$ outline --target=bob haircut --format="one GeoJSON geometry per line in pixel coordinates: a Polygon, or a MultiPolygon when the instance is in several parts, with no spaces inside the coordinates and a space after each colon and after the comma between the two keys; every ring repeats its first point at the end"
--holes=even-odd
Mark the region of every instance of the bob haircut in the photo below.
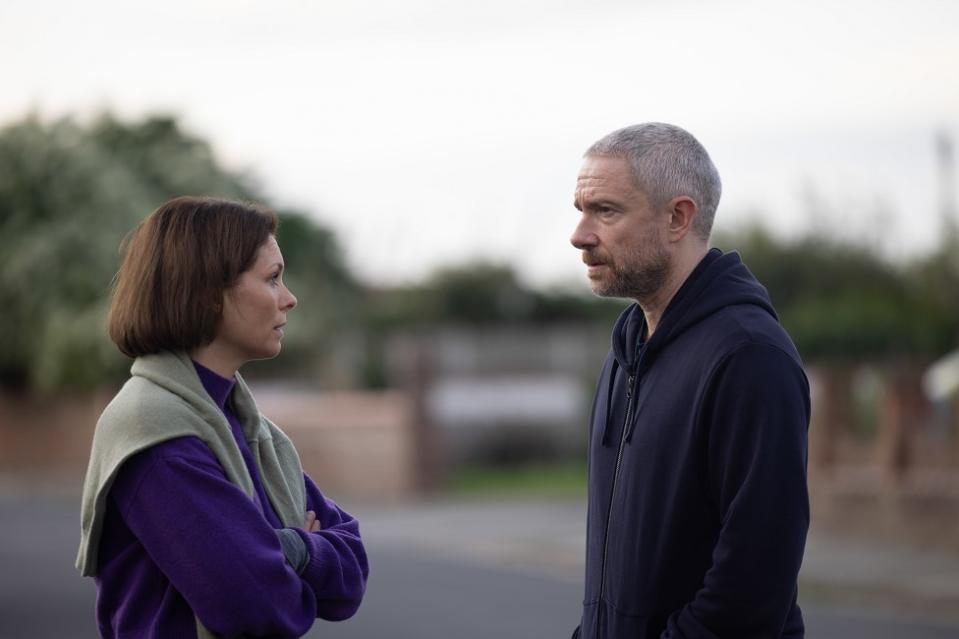
{"type": "Polygon", "coordinates": [[[108,328],[110,338],[125,355],[133,358],[168,351],[189,351],[209,343],[215,338],[222,316],[223,295],[254,262],[258,249],[275,233],[278,222],[275,212],[259,205],[215,198],[184,196],[163,203],[137,226],[124,241],[124,258],[113,283],[108,328]]]}

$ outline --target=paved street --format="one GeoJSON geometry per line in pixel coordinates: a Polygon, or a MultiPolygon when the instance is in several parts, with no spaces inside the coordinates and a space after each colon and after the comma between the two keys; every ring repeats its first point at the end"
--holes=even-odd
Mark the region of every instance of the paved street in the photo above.
{"type": "MultiPolygon", "coordinates": [[[[564,580],[437,558],[420,553],[398,552],[380,549],[373,554],[376,578],[372,580],[364,607],[354,619],[340,624],[319,623],[308,636],[312,639],[368,639],[378,637],[401,639],[445,638],[474,639],[493,637],[513,639],[546,638],[568,638],[575,624],[580,597],[580,585],[564,580]]],[[[959,637],[959,625],[950,626],[925,620],[878,613],[874,611],[848,610],[807,604],[804,608],[807,622],[807,636],[811,639],[946,639],[959,637]]]]}
{"type": "MultiPolygon", "coordinates": [[[[365,605],[354,619],[340,624],[318,623],[308,637],[338,639],[440,639],[568,637],[577,620],[581,591],[582,505],[575,503],[425,503],[386,508],[356,507],[371,554],[373,572],[365,605]]],[[[929,553],[883,554],[908,587],[889,590],[887,599],[874,597],[896,585],[868,548],[856,546],[858,554],[835,540],[812,540],[806,560],[813,574],[804,576],[803,599],[810,639],[940,639],[959,637],[959,620],[948,621],[950,594],[959,582],[959,568],[953,558],[929,553]],[[856,572],[843,564],[844,559],[868,564],[856,572]],[[933,604],[924,606],[923,593],[933,604]]],[[[0,550],[0,639],[95,638],[93,615],[95,592],[92,582],[78,576],[72,568],[78,526],[76,499],[72,494],[26,496],[14,491],[0,489],[0,519],[3,523],[0,550]]]]}

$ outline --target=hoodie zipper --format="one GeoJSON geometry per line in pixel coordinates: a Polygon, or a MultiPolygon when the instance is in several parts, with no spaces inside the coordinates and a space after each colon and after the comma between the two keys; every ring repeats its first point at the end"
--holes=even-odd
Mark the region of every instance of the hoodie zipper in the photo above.
{"type": "Polygon", "coordinates": [[[600,600],[605,595],[605,580],[607,569],[608,546],[610,525],[613,503],[617,481],[625,446],[627,429],[632,415],[632,398],[635,393],[633,386],[637,379],[638,374],[631,374],[628,378],[626,393],[627,409],[616,461],[610,494],[604,536],[604,549],[601,576],[600,600]]]}

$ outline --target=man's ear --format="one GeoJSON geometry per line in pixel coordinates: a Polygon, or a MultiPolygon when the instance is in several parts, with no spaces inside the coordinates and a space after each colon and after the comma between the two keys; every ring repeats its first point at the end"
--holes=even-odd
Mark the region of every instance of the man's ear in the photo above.
{"type": "Polygon", "coordinates": [[[698,206],[694,200],[688,196],[677,196],[668,203],[668,211],[670,215],[668,231],[670,241],[677,242],[683,239],[692,229],[695,220],[699,212],[698,206]]]}

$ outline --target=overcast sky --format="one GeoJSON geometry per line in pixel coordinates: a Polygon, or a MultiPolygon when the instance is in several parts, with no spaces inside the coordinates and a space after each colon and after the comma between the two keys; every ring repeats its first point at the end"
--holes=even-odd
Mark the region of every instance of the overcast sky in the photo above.
{"type": "Polygon", "coordinates": [[[577,219],[571,196],[582,152],[595,139],[620,126],[650,120],[673,122],[690,130],[709,149],[725,183],[716,228],[732,228],[749,218],[762,218],[778,233],[798,233],[814,225],[845,236],[866,235],[896,256],[932,246],[940,227],[934,143],[936,130],[959,136],[959,2],[948,0],[868,0],[606,2],[487,0],[470,4],[435,0],[327,2],[321,1],[166,0],[152,3],[122,1],[6,0],[0,6],[0,124],[16,121],[33,110],[48,118],[110,109],[128,118],[155,112],[175,113],[189,130],[211,140],[225,165],[254,172],[275,204],[304,207],[336,231],[352,267],[371,282],[395,282],[419,277],[438,266],[480,257],[511,262],[534,283],[585,282],[582,264],[567,239],[577,219]],[[814,218],[807,213],[810,192],[829,204],[814,218]]]}

